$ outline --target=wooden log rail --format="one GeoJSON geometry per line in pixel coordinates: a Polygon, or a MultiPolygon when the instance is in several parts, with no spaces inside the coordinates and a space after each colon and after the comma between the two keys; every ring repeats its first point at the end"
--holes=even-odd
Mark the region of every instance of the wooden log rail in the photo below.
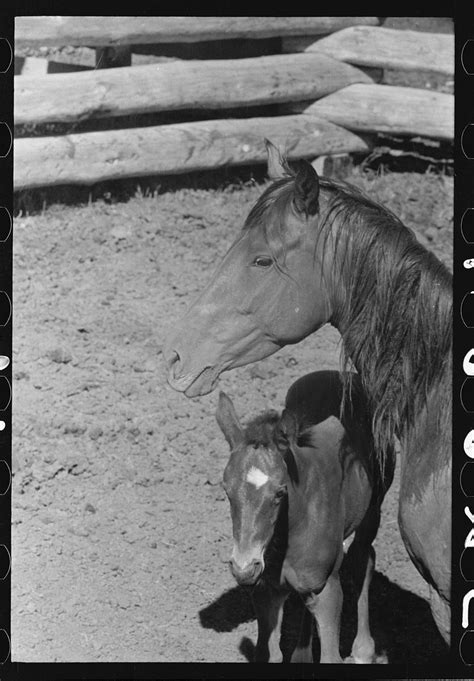
{"type": "Polygon", "coordinates": [[[14,118],[16,124],[40,124],[48,122],[70,122],[92,118],[189,109],[216,109],[317,99],[352,83],[372,83],[371,79],[361,70],[322,54],[279,55],[233,60],[185,61],[141,66],[50,75],[39,77],[19,76],[15,78],[14,118]]]}
{"type": "Polygon", "coordinates": [[[269,138],[286,150],[289,158],[311,158],[330,153],[367,152],[370,148],[366,139],[316,116],[302,115],[216,120],[141,128],[94,132],[54,137],[22,138],[16,140],[14,159],[14,185],[16,190],[50,185],[73,184],[91,185],[100,181],[157,174],[175,174],[227,166],[264,162],[266,158],[264,138],[269,138]]]}
{"type": "Polygon", "coordinates": [[[188,17],[145,17],[83,16],[22,16],[15,19],[15,47],[54,46],[95,46],[192,42],[244,38],[252,39],[313,34],[318,35],[327,34],[356,24],[379,25],[378,17],[188,17]]]}
{"type": "Polygon", "coordinates": [[[191,109],[215,109],[278,103],[284,116],[215,120],[55,136],[15,139],[14,178],[15,190],[51,185],[74,184],[91,185],[100,181],[159,174],[176,174],[227,166],[263,162],[266,157],[263,139],[269,137],[286,150],[290,159],[369,151],[374,133],[427,137],[442,140],[454,140],[454,96],[434,91],[375,84],[366,69],[386,68],[431,70],[449,76],[453,73],[454,38],[450,36],[378,28],[378,18],[339,17],[144,17],[32,17],[19,17],[16,21],[16,45],[129,45],[133,43],[186,42],[222,39],[285,36],[287,44],[303,35],[327,35],[306,45],[302,53],[222,60],[184,61],[35,77],[21,76],[15,79],[15,124],[67,123],[92,118],[191,109]]]}
{"type": "Polygon", "coordinates": [[[325,154],[349,153],[369,150],[367,140],[355,133],[385,132],[452,140],[454,132],[454,96],[447,94],[410,88],[377,85],[355,84],[331,94],[306,107],[302,114],[260,118],[216,120],[113,131],[105,131],[53,137],[20,138],[15,141],[14,168],[14,189],[69,183],[89,185],[102,180],[156,174],[175,174],[230,165],[248,164],[263,161],[265,157],[262,141],[264,137],[274,138],[284,146],[287,139],[290,157],[313,157],[325,154]]]}
{"type": "Polygon", "coordinates": [[[305,113],[318,116],[354,131],[390,133],[403,136],[420,136],[443,140],[454,140],[454,95],[416,88],[381,85],[354,84],[341,89],[311,104],[304,109],[305,113]]]}
{"type": "Polygon", "coordinates": [[[341,61],[360,66],[413,71],[411,70],[431,71],[454,77],[454,35],[440,34],[366,26],[352,26],[314,41],[306,39],[287,39],[286,52],[292,47],[294,51],[304,50],[308,52],[319,52],[341,61]]]}

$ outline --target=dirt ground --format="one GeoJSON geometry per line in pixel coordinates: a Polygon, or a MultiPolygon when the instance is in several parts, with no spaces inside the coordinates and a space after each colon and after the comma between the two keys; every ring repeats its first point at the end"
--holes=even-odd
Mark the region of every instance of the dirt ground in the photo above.
{"type": "MultiPolygon", "coordinates": [[[[14,230],[14,442],[12,610],[12,660],[22,661],[244,661],[251,655],[256,629],[247,593],[235,585],[227,565],[231,549],[230,515],[220,481],[229,452],[215,421],[216,393],[192,401],[168,388],[160,350],[168,328],[204,285],[263,186],[251,183],[224,187],[220,191],[185,188],[121,202],[72,206],[52,205],[39,214],[16,218],[14,230]]],[[[429,615],[426,586],[402,547],[396,523],[396,483],[385,502],[383,523],[377,540],[378,570],[372,588],[372,626],[378,650],[386,652],[390,661],[432,662],[446,651],[429,615]]],[[[221,386],[231,395],[243,420],[269,407],[281,408],[289,383],[309,370],[338,366],[338,333],[329,326],[322,331],[264,361],[223,375],[221,386]]],[[[392,209],[448,264],[451,260],[452,177],[433,174],[365,174],[355,169],[351,178],[392,209]]],[[[344,617],[343,652],[348,655],[354,622],[352,610],[344,617]]]]}
{"type": "MultiPolygon", "coordinates": [[[[220,482],[229,451],[214,419],[217,393],[191,401],[167,386],[161,352],[168,329],[205,284],[264,185],[259,182],[234,182],[215,188],[171,187],[166,191],[144,192],[120,200],[105,194],[97,200],[66,205],[52,201],[40,212],[20,212],[14,223],[13,480],[12,525],[12,660],[26,662],[244,662],[251,658],[257,632],[248,593],[235,585],[227,564],[232,547],[229,508],[220,482]]],[[[444,661],[447,650],[435,627],[427,603],[427,587],[408,558],[396,527],[398,476],[384,504],[382,524],[376,541],[377,569],[371,592],[371,624],[378,652],[392,662],[418,663],[444,661]]],[[[374,173],[355,168],[349,178],[401,217],[427,247],[451,267],[453,178],[437,173],[374,173]]],[[[269,359],[224,375],[221,382],[244,420],[269,407],[280,408],[291,381],[311,370],[338,367],[338,333],[329,326],[296,346],[285,348],[269,359]]],[[[354,632],[354,604],[349,587],[343,616],[342,653],[348,656],[354,632]]]]}

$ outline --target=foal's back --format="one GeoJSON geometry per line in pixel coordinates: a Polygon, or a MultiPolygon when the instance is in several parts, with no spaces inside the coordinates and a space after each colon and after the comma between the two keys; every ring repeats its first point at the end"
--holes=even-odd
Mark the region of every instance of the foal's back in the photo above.
{"type": "Polygon", "coordinates": [[[342,555],[343,540],[355,532],[368,517],[374,515],[374,521],[377,526],[379,505],[391,481],[391,474],[383,481],[376,459],[370,424],[370,415],[358,375],[352,374],[343,377],[336,371],[321,371],[308,374],[293,383],[287,394],[285,411],[290,413],[297,422],[296,435],[292,448],[298,472],[297,484],[288,486],[289,527],[288,546],[283,568],[284,576],[297,591],[316,590],[326,581],[342,555]],[[347,387],[344,395],[345,380],[347,387]]]}
{"type": "Polygon", "coordinates": [[[287,393],[285,404],[286,408],[295,415],[298,425],[298,433],[304,433],[310,427],[321,423],[332,416],[340,420],[347,435],[348,440],[356,451],[364,452],[364,458],[371,472],[374,464],[375,454],[371,426],[371,419],[368,405],[359,375],[352,372],[341,373],[333,370],[324,370],[309,373],[298,379],[292,384],[287,393]],[[344,382],[346,386],[346,391],[344,395],[344,382]]]}

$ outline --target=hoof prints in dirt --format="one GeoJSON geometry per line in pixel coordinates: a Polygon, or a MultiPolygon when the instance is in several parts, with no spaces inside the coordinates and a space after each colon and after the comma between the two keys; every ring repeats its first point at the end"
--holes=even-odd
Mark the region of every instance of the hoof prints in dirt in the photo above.
{"type": "MultiPolygon", "coordinates": [[[[228,451],[215,422],[216,393],[191,401],[167,387],[160,351],[168,328],[203,287],[263,187],[243,184],[220,190],[177,189],[154,197],[137,196],[123,203],[69,207],[51,206],[42,215],[18,217],[15,224],[14,412],[13,441],[14,460],[12,538],[17,561],[12,585],[12,658],[23,661],[203,661],[238,662],[251,658],[257,629],[248,596],[236,588],[227,565],[232,548],[230,513],[220,482],[228,451]]],[[[407,557],[397,528],[397,480],[385,503],[377,545],[377,570],[371,596],[372,625],[378,653],[386,651],[389,661],[423,662],[441,659],[446,654],[428,610],[426,586],[407,557]]],[[[306,371],[339,367],[339,336],[330,326],[296,346],[288,347],[261,363],[224,374],[221,382],[245,420],[268,408],[281,408],[288,385],[306,371]]],[[[444,262],[451,264],[452,178],[433,175],[369,175],[355,172],[350,178],[400,216],[444,262]]],[[[342,640],[342,653],[349,656],[354,625],[349,604],[342,640]]]]}

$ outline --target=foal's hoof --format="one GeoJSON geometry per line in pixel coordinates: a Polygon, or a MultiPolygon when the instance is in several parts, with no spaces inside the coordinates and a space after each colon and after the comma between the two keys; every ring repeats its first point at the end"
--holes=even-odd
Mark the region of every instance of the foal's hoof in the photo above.
{"type": "Polygon", "coordinates": [[[373,655],[372,657],[362,658],[355,656],[350,655],[342,660],[346,664],[388,664],[388,659],[386,653],[382,653],[379,655],[373,655]]]}
{"type": "Polygon", "coordinates": [[[346,664],[374,664],[376,661],[375,656],[368,656],[363,658],[357,656],[351,655],[347,657],[342,661],[346,664]]]}

